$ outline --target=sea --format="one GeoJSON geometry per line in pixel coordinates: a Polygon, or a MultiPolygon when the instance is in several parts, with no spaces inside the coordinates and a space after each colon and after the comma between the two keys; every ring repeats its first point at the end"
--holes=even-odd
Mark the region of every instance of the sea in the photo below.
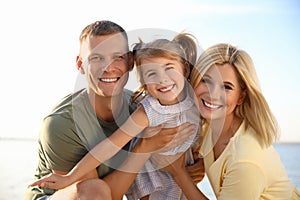
{"type": "MultiPolygon", "coordinates": [[[[37,141],[30,139],[14,139],[0,138],[0,200],[20,200],[24,199],[24,193],[27,186],[33,179],[33,176],[37,162],[37,141]]],[[[277,150],[286,169],[289,177],[291,181],[298,189],[300,192],[300,143],[280,143],[274,145],[275,149],[277,150]]],[[[213,200],[216,199],[213,194],[212,190],[206,177],[205,177],[203,181],[197,185],[201,190],[208,198],[213,200]]],[[[122,200],[126,200],[125,196],[122,200]]]]}

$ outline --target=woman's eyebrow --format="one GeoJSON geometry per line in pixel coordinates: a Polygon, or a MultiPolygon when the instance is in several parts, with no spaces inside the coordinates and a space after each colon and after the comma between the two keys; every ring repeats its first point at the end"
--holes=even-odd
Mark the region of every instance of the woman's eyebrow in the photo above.
{"type": "Polygon", "coordinates": [[[231,87],[235,87],[235,86],[232,82],[226,81],[222,82],[225,84],[223,85],[230,85],[231,87]]]}

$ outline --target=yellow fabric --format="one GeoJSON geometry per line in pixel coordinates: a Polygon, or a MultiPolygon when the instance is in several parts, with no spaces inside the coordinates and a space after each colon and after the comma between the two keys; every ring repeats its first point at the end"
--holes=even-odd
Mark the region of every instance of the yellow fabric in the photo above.
{"type": "Polygon", "coordinates": [[[236,134],[231,139],[224,151],[216,161],[214,158],[212,137],[211,132],[208,132],[204,139],[200,152],[204,157],[205,169],[209,180],[216,196],[218,200],[235,200],[233,199],[242,200],[257,200],[296,199],[300,199],[297,189],[293,186],[288,178],[287,174],[278,154],[273,147],[263,148],[256,137],[252,128],[246,130],[243,122],[236,134]]]}

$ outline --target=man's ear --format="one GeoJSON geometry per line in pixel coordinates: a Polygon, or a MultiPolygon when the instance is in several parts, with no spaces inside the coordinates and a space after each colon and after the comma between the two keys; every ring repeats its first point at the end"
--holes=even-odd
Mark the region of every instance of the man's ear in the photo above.
{"type": "Polygon", "coordinates": [[[82,58],[79,56],[77,56],[76,59],[76,66],[79,71],[81,74],[85,74],[85,72],[83,66],[82,58]]]}
{"type": "Polygon", "coordinates": [[[134,60],[133,53],[134,52],[130,51],[128,53],[128,63],[129,71],[132,71],[134,66],[134,60]]]}

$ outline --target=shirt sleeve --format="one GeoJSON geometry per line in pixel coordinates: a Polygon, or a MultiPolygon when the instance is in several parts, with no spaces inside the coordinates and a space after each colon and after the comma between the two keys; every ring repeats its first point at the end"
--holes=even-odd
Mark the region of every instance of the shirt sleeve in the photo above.
{"type": "Polygon", "coordinates": [[[77,134],[72,120],[59,115],[53,115],[44,119],[40,134],[40,141],[42,148],[42,154],[44,155],[47,168],[54,170],[67,172],[71,170],[82,157],[88,152],[84,146],[83,146],[81,141],[77,134]]]}
{"type": "Polygon", "coordinates": [[[221,186],[221,190],[217,199],[220,200],[241,200],[241,199],[245,200],[249,200],[258,199],[262,193],[266,185],[266,178],[260,166],[255,163],[250,162],[246,161],[238,161],[240,162],[233,163],[231,167],[227,168],[229,171],[223,172],[224,176],[223,182],[221,186]]]}

